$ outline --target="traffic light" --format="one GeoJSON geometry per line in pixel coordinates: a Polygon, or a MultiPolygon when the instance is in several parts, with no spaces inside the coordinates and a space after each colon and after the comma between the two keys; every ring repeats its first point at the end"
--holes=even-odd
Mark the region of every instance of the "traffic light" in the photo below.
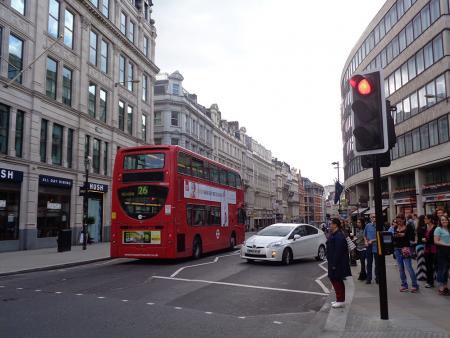
{"type": "Polygon", "coordinates": [[[387,120],[386,111],[386,105],[384,95],[384,82],[379,70],[374,72],[353,75],[349,82],[352,89],[353,134],[355,139],[355,155],[369,155],[386,153],[389,149],[387,120]]]}

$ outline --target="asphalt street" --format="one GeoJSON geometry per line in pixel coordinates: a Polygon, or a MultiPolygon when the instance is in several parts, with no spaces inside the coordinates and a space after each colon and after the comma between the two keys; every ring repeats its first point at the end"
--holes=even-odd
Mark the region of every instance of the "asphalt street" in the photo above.
{"type": "Polygon", "coordinates": [[[215,253],[195,261],[143,261],[119,259],[71,268],[0,277],[0,329],[2,337],[245,337],[253,336],[264,337],[309,337],[319,330],[325,319],[319,311],[327,298],[327,288],[331,289],[326,277],[321,280],[322,286],[315,280],[324,275],[324,271],[315,260],[300,260],[289,266],[270,263],[248,263],[235,252],[215,253]]]}

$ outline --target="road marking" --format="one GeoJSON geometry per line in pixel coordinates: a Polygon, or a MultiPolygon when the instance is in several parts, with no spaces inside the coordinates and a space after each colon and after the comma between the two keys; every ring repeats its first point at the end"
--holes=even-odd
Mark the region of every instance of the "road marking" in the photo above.
{"type": "Polygon", "coordinates": [[[145,304],[149,305],[153,305],[155,304],[151,302],[149,302],[145,304]]]}
{"type": "Polygon", "coordinates": [[[76,296],[82,296],[84,294],[80,293],[77,293],[76,296]]]}
{"type": "Polygon", "coordinates": [[[212,264],[217,263],[220,258],[238,255],[239,254],[239,250],[237,251],[236,251],[231,254],[219,256],[215,257],[215,258],[213,261],[209,262],[192,265],[182,267],[174,272],[170,277],[174,277],[178,275],[179,273],[185,269],[194,267],[212,264]]]}
{"type": "Polygon", "coordinates": [[[23,290],[23,288],[19,287],[15,289],[19,290],[23,290]]]}
{"type": "Polygon", "coordinates": [[[189,279],[160,276],[152,276],[152,278],[178,281],[193,282],[211,284],[231,286],[237,287],[250,288],[266,290],[285,292],[295,293],[308,294],[322,296],[328,296],[328,293],[322,293],[310,291],[297,290],[289,289],[277,288],[267,287],[252,285],[239,284],[235,283],[219,282],[203,280],[189,279]]]}
{"type": "Polygon", "coordinates": [[[175,307],[176,310],[182,310],[182,307],[175,307]]]}
{"type": "Polygon", "coordinates": [[[0,288],[5,288],[5,286],[1,285],[0,288]]]}
{"type": "Polygon", "coordinates": [[[211,312],[205,312],[205,314],[211,315],[213,313],[211,312]]]}
{"type": "Polygon", "coordinates": [[[127,299],[123,299],[122,302],[128,302],[128,300],[127,299]]]}
{"type": "Polygon", "coordinates": [[[106,297],[102,296],[100,296],[96,298],[100,299],[104,299],[106,297]]]}
{"type": "Polygon", "coordinates": [[[56,294],[62,294],[62,292],[58,291],[56,292],[54,293],[56,294]]]}
{"type": "Polygon", "coordinates": [[[247,317],[243,316],[241,316],[237,318],[241,319],[245,319],[247,317]]]}
{"type": "Polygon", "coordinates": [[[318,266],[323,269],[323,270],[327,272],[316,279],[315,280],[315,281],[322,289],[327,295],[328,293],[329,295],[330,291],[324,284],[321,280],[322,279],[328,275],[328,270],[323,265],[328,262],[325,259],[325,261],[319,264],[318,266]]]}
{"type": "Polygon", "coordinates": [[[33,291],[37,292],[41,292],[43,290],[37,289],[33,291]]]}
{"type": "Polygon", "coordinates": [[[280,325],[284,323],[277,321],[273,321],[274,324],[277,324],[280,325]]]}

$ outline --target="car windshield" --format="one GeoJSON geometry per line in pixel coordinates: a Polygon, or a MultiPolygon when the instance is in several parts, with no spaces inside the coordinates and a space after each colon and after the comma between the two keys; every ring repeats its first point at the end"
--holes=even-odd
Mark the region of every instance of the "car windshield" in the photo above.
{"type": "Polygon", "coordinates": [[[262,236],[275,236],[282,237],[286,236],[292,231],[294,227],[292,226],[270,226],[266,228],[257,233],[257,235],[262,236]]]}

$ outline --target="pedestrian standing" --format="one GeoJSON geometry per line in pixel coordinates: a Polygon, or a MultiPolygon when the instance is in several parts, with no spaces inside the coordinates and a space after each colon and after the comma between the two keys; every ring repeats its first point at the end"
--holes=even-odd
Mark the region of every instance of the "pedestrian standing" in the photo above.
{"type": "Polygon", "coordinates": [[[340,219],[333,218],[330,227],[330,237],[327,242],[328,276],[332,284],[336,294],[336,302],[332,302],[332,308],[341,308],[345,306],[345,287],[344,280],[347,276],[351,276],[348,246],[345,236],[342,230],[340,219]]]}
{"type": "Polygon", "coordinates": [[[417,278],[419,281],[423,281],[427,280],[426,270],[426,266],[424,252],[425,245],[423,239],[425,236],[427,227],[425,223],[425,215],[420,215],[417,221],[416,230],[416,245],[415,247],[417,263],[417,278]]]}
{"type": "Polygon", "coordinates": [[[372,275],[373,265],[375,265],[375,278],[377,285],[379,282],[378,270],[377,261],[377,252],[376,229],[376,219],[374,213],[370,217],[370,222],[366,224],[364,231],[365,244],[367,248],[366,250],[367,266],[367,275],[366,284],[371,284],[372,280],[372,275]]]}
{"type": "Polygon", "coordinates": [[[435,262],[436,258],[436,246],[434,243],[434,233],[436,226],[433,215],[426,215],[424,219],[426,226],[425,236],[422,238],[422,242],[425,244],[424,253],[426,267],[427,283],[424,288],[430,288],[434,287],[435,262]]]}
{"type": "Polygon", "coordinates": [[[396,216],[397,221],[397,225],[394,229],[394,249],[395,255],[397,262],[401,281],[401,285],[400,292],[408,292],[408,284],[406,275],[405,270],[405,265],[407,269],[412,283],[412,288],[409,290],[413,293],[417,292],[419,288],[417,280],[416,274],[412,266],[412,261],[411,242],[414,242],[415,238],[415,231],[413,225],[405,225],[405,218],[403,214],[400,214],[396,216]]]}
{"type": "Polygon", "coordinates": [[[438,293],[442,295],[450,295],[448,287],[448,272],[450,264],[450,242],[449,223],[449,219],[445,216],[441,216],[439,220],[439,225],[436,229],[434,233],[434,241],[437,248],[437,281],[439,285],[438,293]]]}
{"type": "Polygon", "coordinates": [[[366,246],[364,236],[364,231],[365,223],[363,218],[359,218],[357,221],[357,227],[355,231],[355,238],[356,250],[358,258],[360,262],[360,273],[358,279],[359,280],[364,281],[367,279],[366,268],[366,246]]]}

